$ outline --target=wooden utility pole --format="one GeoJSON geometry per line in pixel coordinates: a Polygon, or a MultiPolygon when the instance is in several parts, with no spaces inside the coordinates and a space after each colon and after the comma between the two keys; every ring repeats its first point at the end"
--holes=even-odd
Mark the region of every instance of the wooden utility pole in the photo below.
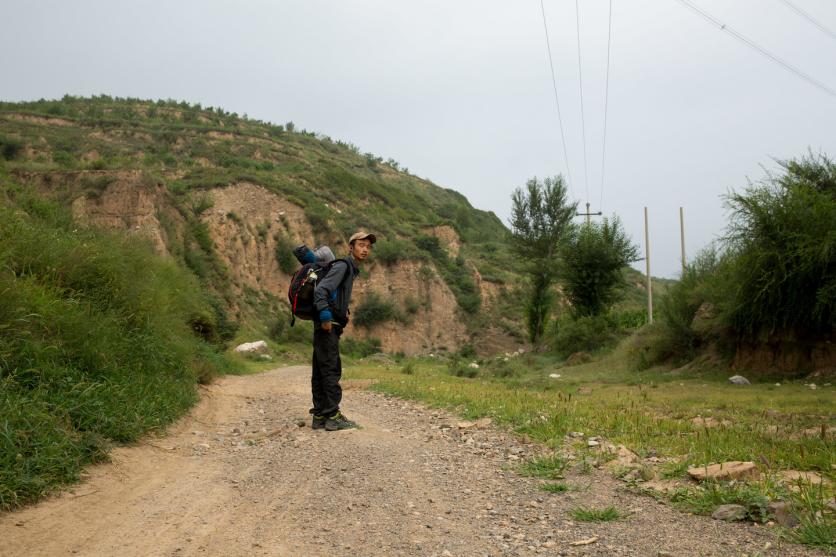
{"type": "Polygon", "coordinates": [[[585,216],[586,218],[586,223],[589,224],[591,215],[592,216],[601,216],[602,212],[601,211],[597,212],[594,213],[590,212],[590,203],[586,201],[585,207],[586,205],[586,212],[582,213],[576,213],[576,216],[585,216]]]}
{"type": "Polygon", "coordinates": [[[681,239],[681,260],[683,277],[686,270],[686,264],[685,241],[684,211],[683,207],[679,207],[680,217],[681,239]]]}
{"type": "Polygon", "coordinates": [[[648,323],[653,323],[653,310],[652,293],[651,274],[650,251],[649,235],[648,214],[648,208],[644,206],[645,230],[645,249],[646,271],[647,308],[648,316],[648,323]]]}

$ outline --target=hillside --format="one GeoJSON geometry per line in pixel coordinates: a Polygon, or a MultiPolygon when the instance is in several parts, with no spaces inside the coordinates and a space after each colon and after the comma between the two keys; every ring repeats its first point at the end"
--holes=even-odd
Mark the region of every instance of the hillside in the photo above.
{"type": "MultiPolygon", "coordinates": [[[[358,228],[373,230],[380,239],[377,256],[358,292],[357,308],[372,291],[394,305],[387,309],[400,323],[372,323],[352,334],[381,340],[384,349],[411,353],[438,348],[453,349],[469,341],[470,323],[494,312],[501,290],[512,283],[511,264],[505,244],[506,229],[494,214],[474,209],[462,195],[410,174],[395,161],[384,161],[353,146],[286,125],[266,124],[220,110],[172,102],[150,102],[102,97],[83,99],[66,97],[60,101],[0,104],[0,135],[5,163],[13,178],[72,207],[75,215],[90,223],[128,230],[149,237],[157,250],[190,268],[230,309],[235,319],[269,321],[286,315],[281,302],[294,261],[288,255],[297,242],[328,243],[336,252],[345,251],[345,238],[358,228]]],[[[517,328],[511,319],[496,318],[496,339],[517,328]]]]}
{"type": "MultiPolygon", "coordinates": [[[[171,258],[193,271],[234,320],[286,335],[287,310],[283,300],[289,276],[296,264],[289,252],[296,243],[327,243],[338,253],[346,250],[345,239],[359,227],[375,232],[379,239],[373,263],[368,266],[356,292],[355,317],[362,314],[365,326],[352,328],[348,337],[381,340],[383,350],[410,354],[473,345],[479,352],[512,350],[523,342],[518,278],[507,242],[507,229],[495,214],[475,209],[461,194],[413,175],[395,161],[360,152],[356,146],[296,128],[291,122],[278,126],[220,110],[170,101],[144,101],[103,96],[86,99],[66,97],[59,101],[0,103],[0,159],[12,181],[22,183],[69,206],[82,222],[124,230],[149,238],[157,252],[171,258]]],[[[643,285],[631,275],[629,300],[641,300],[643,285]]]]}

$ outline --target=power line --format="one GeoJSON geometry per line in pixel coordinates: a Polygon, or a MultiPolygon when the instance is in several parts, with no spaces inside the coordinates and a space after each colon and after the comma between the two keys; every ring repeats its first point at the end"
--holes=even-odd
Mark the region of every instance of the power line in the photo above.
{"type": "Polygon", "coordinates": [[[788,0],[779,0],[782,2],[802,17],[807,20],[823,32],[828,35],[836,41],[836,34],[819,21],[806,12],[801,9],[793,4],[788,0]]]}
{"type": "Polygon", "coordinates": [[[830,95],[836,98],[836,91],[823,83],[815,79],[789,63],[744,36],[716,18],[695,5],[689,0],[678,0],[679,2],[692,10],[702,17],[745,44],[772,61],[780,65],[789,71],[830,95]]]}
{"type": "Polygon", "coordinates": [[[569,187],[572,196],[574,197],[573,188],[573,182],[570,169],[565,137],[560,108],[554,68],[546,19],[543,0],[540,0],[547,47],[548,56],[549,60],[555,100],[557,109],[557,113],[560,130],[563,151],[569,187]]]}
{"type": "Polygon", "coordinates": [[[601,167],[601,180],[600,193],[599,208],[603,213],[603,197],[605,178],[606,145],[607,129],[608,95],[611,43],[612,15],[612,0],[609,0],[608,32],[607,53],[605,96],[603,139],[602,158],[601,167]]]}
{"type": "Polygon", "coordinates": [[[577,30],[578,60],[579,83],[582,131],[583,148],[584,164],[584,176],[586,192],[586,201],[589,202],[588,166],[587,161],[587,152],[585,132],[585,122],[583,98],[582,75],[581,52],[580,30],[579,17],[579,5],[578,0],[575,0],[576,8],[576,26],[577,30]]]}

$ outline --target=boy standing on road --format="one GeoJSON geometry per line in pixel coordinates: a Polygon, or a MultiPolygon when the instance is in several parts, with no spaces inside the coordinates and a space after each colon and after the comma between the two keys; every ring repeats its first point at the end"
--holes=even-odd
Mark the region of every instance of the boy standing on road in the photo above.
{"type": "Polygon", "coordinates": [[[367,232],[356,232],[349,240],[349,255],[344,259],[334,261],[325,275],[319,281],[314,291],[314,304],[319,316],[314,321],[312,372],[312,389],[313,407],[310,411],[312,415],[312,428],[333,431],[352,428],[356,428],[357,424],[347,419],[340,411],[339,406],[343,392],[339,383],[342,372],[339,348],[339,338],[348,322],[349,307],[354,280],[359,272],[359,265],[370,256],[372,246],[376,241],[375,235],[367,232]]]}

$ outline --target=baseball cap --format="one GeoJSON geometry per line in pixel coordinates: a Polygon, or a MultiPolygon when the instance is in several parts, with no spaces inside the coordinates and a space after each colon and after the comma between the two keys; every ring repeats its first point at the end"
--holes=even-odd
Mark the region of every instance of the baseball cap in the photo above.
{"type": "Polygon", "coordinates": [[[359,231],[352,235],[349,240],[349,244],[353,243],[354,241],[364,239],[368,239],[373,245],[376,241],[376,237],[374,234],[362,231],[359,231]]]}

